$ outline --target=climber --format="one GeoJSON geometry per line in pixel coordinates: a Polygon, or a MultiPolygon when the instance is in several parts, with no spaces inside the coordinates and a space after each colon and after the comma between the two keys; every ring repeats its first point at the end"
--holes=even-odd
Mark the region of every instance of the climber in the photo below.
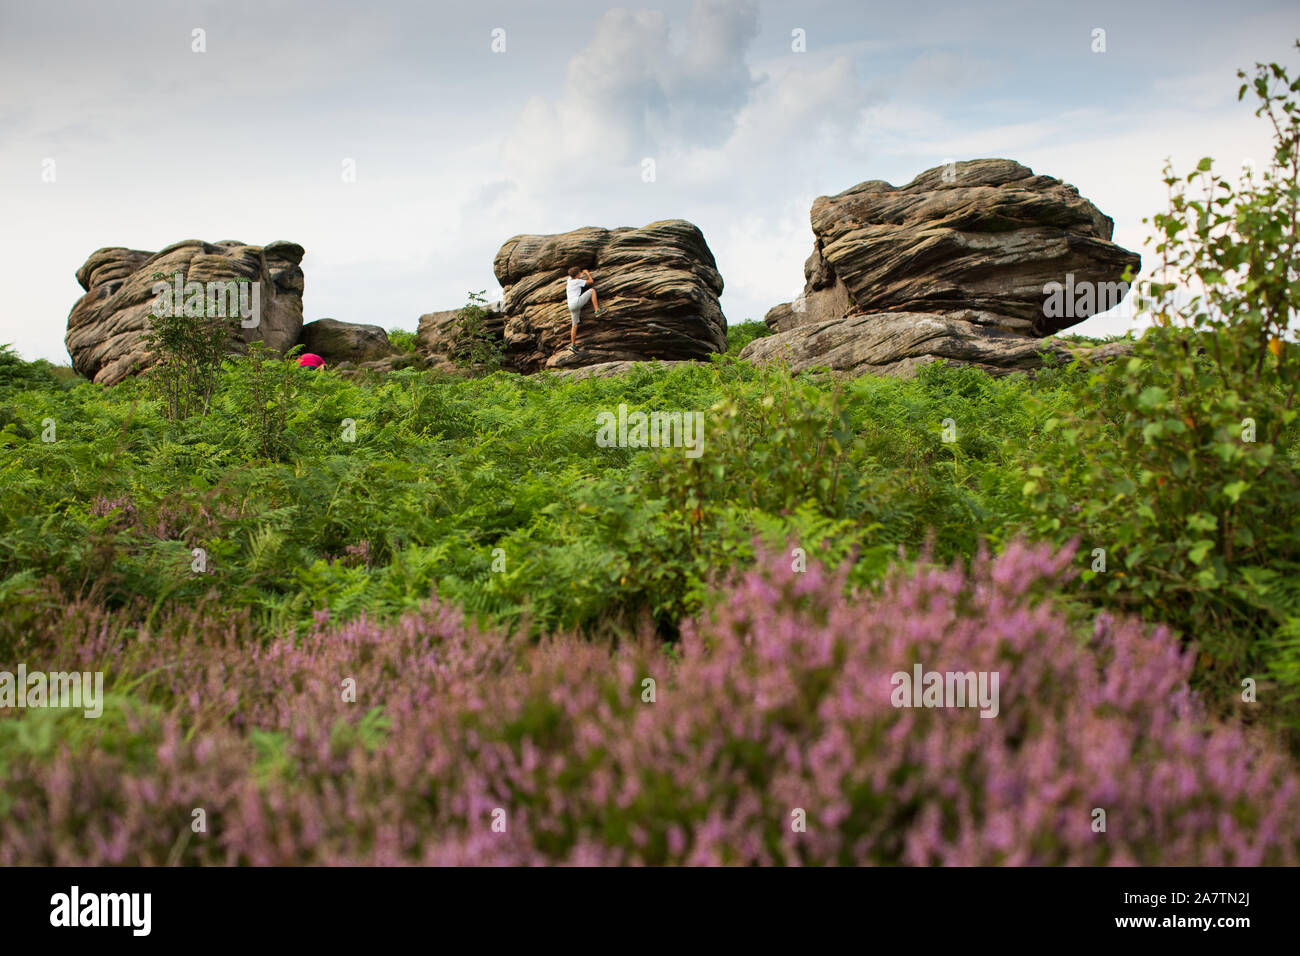
{"type": "Polygon", "coordinates": [[[576,333],[580,320],[580,314],[587,301],[591,302],[594,314],[599,314],[599,306],[593,279],[589,271],[573,266],[568,271],[568,279],[566,285],[567,303],[571,318],[570,351],[576,351],[576,333]],[[583,291],[584,285],[591,287],[583,291]]]}

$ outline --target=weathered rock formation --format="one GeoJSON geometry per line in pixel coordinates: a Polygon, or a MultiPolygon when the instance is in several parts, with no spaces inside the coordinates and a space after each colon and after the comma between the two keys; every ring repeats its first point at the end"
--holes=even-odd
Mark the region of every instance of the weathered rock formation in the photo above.
{"type": "Polygon", "coordinates": [[[557,235],[520,235],[507,240],[494,259],[494,272],[504,291],[503,337],[506,365],[521,372],[650,359],[683,360],[703,359],[726,348],[726,322],[718,301],[724,284],[707,243],[697,226],[682,220],[664,220],[639,228],[604,229],[588,227],[557,235]],[[591,271],[601,307],[599,315],[585,309],[577,338],[577,352],[568,352],[570,317],[566,306],[565,281],[568,267],[576,265],[591,271]]]}
{"type": "Polygon", "coordinates": [[[397,355],[400,350],[391,344],[385,331],[380,326],[350,323],[330,318],[322,318],[303,325],[298,341],[306,352],[318,354],[328,363],[332,365],[345,360],[358,364],[383,360],[397,355]]]}
{"type": "Polygon", "coordinates": [[[679,367],[679,363],[654,361],[614,361],[572,368],[556,368],[552,370],[555,375],[572,380],[580,380],[590,378],[606,378],[615,377],[642,368],[660,368],[679,367]]]}
{"type": "Polygon", "coordinates": [[[994,369],[1033,368],[1040,339],[1117,304],[1127,289],[1120,280],[1127,266],[1137,272],[1141,257],[1111,242],[1113,223],[1072,186],[1006,159],[985,159],[930,169],[902,188],[874,180],[814,202],[810,215],[816,245],[805,265],[805,290],[797,301],[775,306],[764,319],[780,335],[750,343],[741,356],[755,360],[778,351],[810,358],[817,349],[847,368],[899,371],[937,358],[994,369]],[[1088,297],[1048,293],[1054,282],[1064,291],[1087,290],[1088,297]],[[793,335],[800,328],[817,330],[793,335]]]}
{"type": "Polygon", "coordinates": [[[997,328],[983,328],[957,318],[931,313],[891,312],[858,314],[804,326],[755,340],[741,350],[740,359],[756,363],[785,362],[793,373],[822,368],[847,375],[882,374],[912,377],[919,366],[942,358],[952,365],[973,365],[995,375],[1034,370],[1043,365],[1042,353],[1064,364],[1076,358],[1100,360],[1124,353],[1132,347],[1123,341],[1096,347],[1081,347],[1053,338],[1040,339],[997,328]]]}
{"type": "Polygon", "coordinates": [[[159,294],[154,292],[155,283],[181,276],[183,282],[213,283],[218,288],[241,278],[257,284],[257,295],[245,294],[257,307],[246,312],[248,322],[255,316],[257,325],[245,328],[239,321],[232,323],[237,331],[232,347],[260,339],[281,352],[296,343],[302,326],[303,273],[299,265],[305,252],[301,246],[288,242],[275,242],[263,247],[232,241],[212,243],[186,239],[155,253],[118,247],[103,248],[92,254],[77,272],[77,279],[86,292],[71,310],[65,340],[75,371],[98,382],[111,385],[153,363],[144,339],[149,317],[158,306],[159,294]]]}

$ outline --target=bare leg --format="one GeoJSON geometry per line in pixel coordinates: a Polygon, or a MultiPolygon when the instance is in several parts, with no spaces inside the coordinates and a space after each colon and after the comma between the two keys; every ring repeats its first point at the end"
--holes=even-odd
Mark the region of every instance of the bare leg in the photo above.
{"type": "Polygon", "coordinates": [[[593,312],[599,314],[599,309],[598,296],[596,291],[593,287],[592,292],[592,297],[591,301],[593,306],[593,312]]]}

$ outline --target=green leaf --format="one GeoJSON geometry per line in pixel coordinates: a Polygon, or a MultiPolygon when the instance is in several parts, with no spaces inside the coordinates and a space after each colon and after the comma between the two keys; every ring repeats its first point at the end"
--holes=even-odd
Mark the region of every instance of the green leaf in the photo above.
{"type": "Polygon", "coordinates": [[[1168,394],[1166,390],[1158,386],[1148,386],[1138,395],[1138,403],[1139,407],[1145,410],[1151,410],[1164,405],[1168,400],[1168,394]]]}
{"type": "Polygon", "coordinates": [[[1224,486],[1223,491],[1224,496],[1228,498],[1235,504],[1243,493],[1250,487],[1249,483],[1243,480],[1240,480],[1224,486]]]}

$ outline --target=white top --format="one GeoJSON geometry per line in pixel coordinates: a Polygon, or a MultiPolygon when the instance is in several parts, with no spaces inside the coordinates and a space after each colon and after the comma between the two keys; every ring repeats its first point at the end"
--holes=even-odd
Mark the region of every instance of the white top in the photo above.
{"type": "Polygon", "coordinates": [[[583,291],[586,280],[581,278],[568,278],[566,284],[567,301],[570,306],[576,305],[583,291]]]}

